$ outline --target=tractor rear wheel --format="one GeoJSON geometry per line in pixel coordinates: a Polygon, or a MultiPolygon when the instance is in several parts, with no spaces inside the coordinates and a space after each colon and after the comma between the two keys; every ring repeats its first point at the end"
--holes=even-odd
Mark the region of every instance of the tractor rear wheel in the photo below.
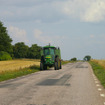
{"type": "Polygon", "coordinates": [[[45,64],[44,66],[44,70],[47,70],[47,66],[45,64]]]}
{"type": "Polygon", "coordinates": [[[56,61],[54,66],[55,70],[58,70],[58,61],[57,63],[56,61]]]}
{"type": "Polygon", "coordinates": [[[62,69],[62,64],[60,60],[60,69],[62,69]]]}
{"type": "Polygon", "coordinates": [[[42,71],[44,68],[42,61],[40,64],[40,70],[42,71]]]}

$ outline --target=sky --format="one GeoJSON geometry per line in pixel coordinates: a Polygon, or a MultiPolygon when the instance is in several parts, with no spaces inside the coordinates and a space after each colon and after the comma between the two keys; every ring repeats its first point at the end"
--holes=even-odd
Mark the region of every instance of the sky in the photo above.
{"type": "Polygon", "coordinates": [[[89,55],[94,59],[105,59],[105,0],[0,0],[0,21],[3,22],[4,26],[7,27],[8,33],[13,40],[12,44],[14,44],[18,42],[25,42],[26,45],[30,46],[33,44],[37,44],[40,46],[44,46],[50,44],[59,48],[60,46],[62,59],[67,60],[71,59],[71,58],[75,57],[80,60],[81,60],[85,57],[83,56],[89,55]]]}

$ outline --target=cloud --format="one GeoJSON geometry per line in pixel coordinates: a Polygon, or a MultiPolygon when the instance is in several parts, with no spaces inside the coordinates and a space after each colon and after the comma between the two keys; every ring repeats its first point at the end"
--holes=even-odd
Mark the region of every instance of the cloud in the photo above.
{"type": "Polygon", "coordinates": [[[83,20],[89,22],[97,22],[105,20],[105,1],[100,0],[96,0],[96,2],[91,3],[90,7],[87,9],[83,17],[83,20]]]}
{"type": "Polygon", "coordinates": [[[49,44],[50,43],[57,46],[58,45],[59,47],[62,43],[63,45],[63,40],[66,38],[64,36],[56,35],[51,36],[45,35],[43,35],[47,33],[44,33],[40,30],[39,29],[35,29],[34,32],[34,38],[44,44],[49,44]]]}
{"type": "Polygon", "coordinates": [[[45,1],[41,0],[9,0],[6,2],[7,0],[2,0],[0,6],[3,8],[1,9],[0,10],[0,16],[5,19],[9,21],[29,21],[40,22],[51,22],[55,23],[62,20],[65,20],[74,18],[79,19],[84,22],[96,22],[105,21],[105,1],[101,0],[43,0],[45,1]],[[6,16],[7,15],[9,16],[6,16]]]}
{"type": "Polygon", "coordinates": [[[51,43],[52,41],[50,38],[50,36],[45,36],[41,35],[44,33],[38,29],[35,29],[34,32],[34,37],[38,40],[43,43],[51,43]]]}
{"type": "Polygon", "coordinates": [[[90,38],[94,38],[96,36],[94,35],[90,35],[90,38]]]}
{"type": "Polygon", "coordinates": [[[14,14],[12,12],[8,11],[4,11],[2,14],[4,15],[2,16],[13,16],[14,14]]]}
{"type": "Polygon", "coordinates": [[[75,0],[71,1],[73,0],[67,0],[69,1],[61,2],[57,2],[56,4],[56,8],[58,4],[59,5],[58,7],[59,11],[60,11],[70,18],[72,17],[73,18],[78,18],[82,21],[87,22],[99,22],[105,20],[105,11],[104,13],[105,9],[105,1],[101,0],[75,0]]]}
{"type": "Polygon", "coordinates": [[[53,0],[53,2],[48,0],[43,0],[45,1],[41,0],[18,0],[20,1],[16,0],[15,1],[13,0],[9,0],[5,5],[6,0],[5,1],[4,3],[3,0],[2,1],[2,9],[0,9],[0,17],[4,17],[2,18],[8,21],[17,22],[23,21],[22,22],[26,21],[24,22],[28,21],[27,22],[31,21],[38,22],[55,22],[59,21],[60,17],[58,14],[58,11],[55,9],[54,9],[53,5],[52,5],[54,1],[60,1],[58,0],[53,0]],[[14,15],[9,15],[6,17],[4,13],[3,15],[3,11],[7,12],[6,13],[10,12],[12,14],[14,15]]]}
{"type": "Polygon", "coordinates": [[[27,42],[25,43],[29,42],[27,38],[27,35],[25,30],[17,28],[18,27],[10,26],[8,29],[10,36],[13,38],[14,42],[27,42]]]}

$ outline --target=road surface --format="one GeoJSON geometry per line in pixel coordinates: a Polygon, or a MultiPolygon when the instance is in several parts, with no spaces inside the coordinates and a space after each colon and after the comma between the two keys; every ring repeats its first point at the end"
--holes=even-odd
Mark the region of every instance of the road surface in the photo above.
{"type": "Polygon", "coordinates": [[[105,105],[105,92],[104,88],[100,85],[100,83],[94,75],[90,66],[87,62],[79,62],[75,63],[71,63],[64,65],[62,69],[60,70],[56,70],[56,71],[52,69],[44,71],[42,71],[25,76],[3,82],[0,83],[0,105],[105,105]]]}

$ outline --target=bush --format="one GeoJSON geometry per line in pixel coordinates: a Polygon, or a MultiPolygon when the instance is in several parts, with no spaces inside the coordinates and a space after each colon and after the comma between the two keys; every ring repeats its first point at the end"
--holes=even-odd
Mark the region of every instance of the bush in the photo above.
{"type": "Polygon", "coordinates": [[[0,61],[7,60],[12,60],[12,57],[10,56],[11,55],[6,52],[2,51],[0,53],[0,61]]]}
{"type": "Polygon", "coordinates": [[[77,61],[77,58],[72,58],[71,61],[77,61]]]}

